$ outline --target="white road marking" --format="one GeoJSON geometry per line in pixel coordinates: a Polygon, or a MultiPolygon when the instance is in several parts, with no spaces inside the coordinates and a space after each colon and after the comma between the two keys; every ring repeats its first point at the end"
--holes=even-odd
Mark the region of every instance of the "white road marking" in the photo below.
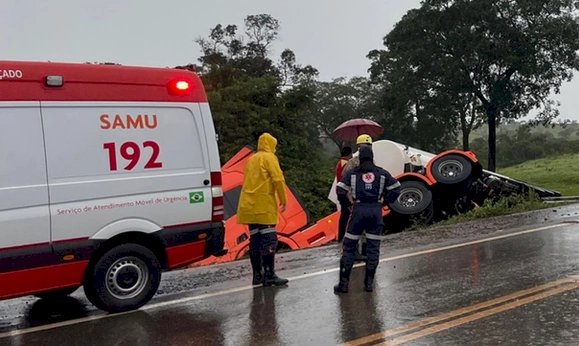
{"type": "MultiPolygon", "coordinates": [[[[382,258],[379,262],[386,262],[438,252],[503,239],[531,233],[543,231],[567,226],[571,225],[568,223],[561,223],[553,225],[547,226],[481,239],[427,250],[414,252],[397,256],[382,258]]],[[[12,337],[35,332],[58,328],[97,320],[112,317],[133,313],[134,311],[127,312],[92,316],[40,326],[0,333],[0,338],[12,337]]],[[[146,305],[139,310],[152,310],[174,305],[235,293],[253,289],[255,287],[250,285],[236,288],[210,293],[163,302],[146,305]]],[[[339,268],[332,268],[288,278],[291,281],[299,280],[339,271],[339,268]]],[[[354,266],[359,267],[364,265],[364,263],[359,263],[354,266]]]]}

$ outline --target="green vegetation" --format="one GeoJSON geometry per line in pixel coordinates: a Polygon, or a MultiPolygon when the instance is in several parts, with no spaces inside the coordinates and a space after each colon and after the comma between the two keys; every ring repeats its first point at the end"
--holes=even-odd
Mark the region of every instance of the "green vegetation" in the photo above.
{"type": "Polygon", "coordinates": [[[502,169],[498,171],[501,174],[540,186],[558,191],[565,195],[579,195],[579,154],[568,154],[530,161],[514,166],[502,169]]]}
{"type": "Polygon", "coordinates": [[[552,207],[553,206],[543,202],[535,196],[514,195],[509,197],[504,198],[494,203],[488,203],[481,207],[474,209],[467,213],[454,216],[440,223],[442,225],[454,224],[479,219],[507,215],[552,207]]]}
{"type": "Polygon", "coordinates": [[[570,0],[530,1],[448,0],[423,0],[420,8],[409,11],[384,38],[385,49],[371,51],[367,56],[373,61],[369,71],[373,82],[382,86],[388,104],[402,114],[412,113],[419,124],[428,125],[424,130],[439,131],[443,140],[449,128],[460,128],[464,134],[463,143],[468,144],[468,135],[474,126],[484,121],[488,124],[488,168],[494,171],[496,167],[496,126],[498,122],[523,118],[534,109],[543,107],[539,117],[547,122],[559,115],[548,95],[571,77],[570,72],[578,67],[576,52],[579,48],[579,25],[575,2],[570,0]]]}
{"type": "MultiPolygon", "coordinates": [[[[572,121],[568,120],[559,120],[561,121],[545,126],[541,124],[530,128],[530,134],[542,134],[550,138],[556,138],[562,140],[579,140],[579,123],[575,120],[572,121]]],[[[502,124],[497,129],[497,136],[506,135],[511,136],[515,136],[521,127],[527,126],[529,123],[516,121],[510,123],[502,124]]],[[[478,139],[486,140],[488,131],[487,125],[483,125],[472,131],[470,137],[471,141],[478,139]]],[[[566,115],[562,115],[562,119],[565,119],[566,115]]]]}
{"type": "MultiPolygon", "coordinates": [[[[501,129],[497,139],[497,166],[499,169],[513,166],[525,162],[538,159],[557,156],[565,154],[574,154],[579,153],[579,140],[568,137],[564,138],[559,135],[556,137],[554,131],[542,131],[542,129],[528,126],[519,126],[516,130],[510,131],[501,129]]],[[[471,143],[471,150],[476,153],[480,161],[485,165],[487,157],[487,141],[480,137],[475,139],[471,143]]],[[[566,128],[573,130],[572,123],[566,128]]]]}
{"type": "Polygon", "coordinates": [[[559,132],[549,141],[538,135],[529,136],[525,129],[516,131],[516,135],[494,137],[495,121],[507,122],[524,117],[539,106],[545,109],[537,117],[547,123],[556,115],[548,95],[571,77],[579,62],[576,52],[579,48],[579,23],[573,0],[538,1],[498,1],[489,6],[487,0],[423,0],[419,9],[409,11],[384,38],[384,48],[369,51],[369,75],[350,79],[338,78],[330,82],[320,82],[316,67],[300,64],[292,49],[284,49],[279,56],[272,56],[273,47],[279,44],[278,37],[281,27],[278,20],[267,14],[248,15],[242,26],[217,24],[207,35],[196,40],[201,53],[197,63],[179,67],[196,71],[203,79],[218,136],[222,164],[245,146],[254,145],[259,134],[267,130],[279,140],[278,155],[288,183],[294,185],[314,221],[335,210],[327,196],[334,174],[335,157],[331,154],[351,139],[332,140],[331,133],[344,119],[370,118],[385,127],[384,138],[433,152],[457,146],[459,132],[467,148],[471,131],[488,122],[491,135],[471,145],[482,161],[495,166],[494,149],[498,144],[497,167],[503,167],[555,154],[579,152],[579,141],[575,127],[559,132]]]}
{"type": "Polygon", "coordinates": [[[335,160],[327,156],[319,142],[320,133],[317,120],[312,115],[315,111],[317,70],[309,65],[303,66],[297,63],[295,54],[289,49],[285,49],[278,58],[271,55],[269,50],[277,38],[280,26],[276,19],[266,14],[246,16],[243,30],[235,25],[217,25],[211,29],[208,36],[195,40],[202,52],[198,65],[192,64],[180,67],[198,72],[204,83],[219,139],[221,162],[225,163],[242,148],[249,145],[255,148],[258,136],[266,130],[278,139],[279,144],[277,154],[288,183],[296,188],[307,209],[311,212],[312,220],[316,220],[332,212],[334,207],[326,197],[334,175],[335,160]]]}
{"type": "MultiPolygon", "coordinates": [[[[536,160],[529,161],[513,166],[499,170],[498,173],[536,185],[542,187],[558,191],[565,195],[579,195],[579,153],[554,156],[536,160]]],[[[439,224],[442,225],[454,224],[479,219],[524,212],[553,207],[554,205],[541,202],[535,195],[527,196],[518,195],[505,198],[494,203],[488,203],[467,213],[455,216],[439,224]]]]}

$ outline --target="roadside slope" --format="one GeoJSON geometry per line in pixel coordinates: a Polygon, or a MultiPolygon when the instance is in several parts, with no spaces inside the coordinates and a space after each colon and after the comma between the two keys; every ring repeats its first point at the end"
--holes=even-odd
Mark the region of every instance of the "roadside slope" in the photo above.
{"type": "Polygon", "coordinates": [[[558,191],[564,195],[572,196],[579,195],[579,153],[575,154],[569,154],[529,161],[513,166],[497,170],[498,173],[542,187],[558,191]]]}

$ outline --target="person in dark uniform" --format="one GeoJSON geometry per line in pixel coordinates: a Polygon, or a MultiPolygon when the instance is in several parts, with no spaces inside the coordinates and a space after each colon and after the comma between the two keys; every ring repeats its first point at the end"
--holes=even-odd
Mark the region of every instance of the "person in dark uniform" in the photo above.
{"type": "Polygon", "coordinates": [[[349,198],[353,205],[351,216],[343,242],[343,252],[340,262],[340,270],[339,283],[334,286],[334,293],[348,293],[349,278],[355,260],[356,246],[363,232],[366,232],[366,247],[367,257],[364,287],[367,292],[372,292],[375,273],[379,262],[380,246],[380,241],[384,238],[383,229],[382,206],[394,202],[400,193],[400,183],[385,170],[375,165],[373,159],[373,152],[371,146],[362,146],[359,151],[360,166],[346,173],[338,184],[338,199],[349,198]]]}
{"type": "MultiPolygon", "coordinates": [[[[343,210],[347,207],[348,209],[346,213],[341,213],[339,223],[339,241],[342,242],[350,215],[351,204],[348,199],[342,199],[341,205],[343,210]],[[344,214],[347,214],[347,218],[344,214]]],[[[366,254],[366,240],[363,235],[356,250],[356,262],[366,262],[367,259],[366,254]]],[[[361,147],[367,146],[371,148],[373,143],[371,136],[367,134],[362,134],[357,137],[356,142],[358,152],[361,147]]],[[[360,165],[360,161],[358,156],[350,158],[344,166],[342,172],[342,176],[349,171],[354,169],[360,165]]],[[[341,178],[336,181],[339,183],[341,178]]]]}

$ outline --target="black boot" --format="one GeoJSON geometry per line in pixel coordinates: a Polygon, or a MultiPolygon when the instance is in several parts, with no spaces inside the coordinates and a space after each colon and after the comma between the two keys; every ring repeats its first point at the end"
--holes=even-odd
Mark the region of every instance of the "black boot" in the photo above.
{"type": "Polygon", "coordinates": [[[287,279],[280,278],[275,274],[274,267],[275,257],[275,253],[271,253],[263,257],[263,262],[265,273],[263,284],[264,287],[275,286],[283,286],[289,283],[287,279]]]}
{"type": "Polygon", "coordinates": [[[260,254],[251,254],[250,252],[250,259],[253,271],[253,277],[252,284],[255,285],[260,285],[263,283],[264,277],[262,271],[263,270],[262,263],[262,259],[260,254]]]}
{"type": "Polygon", "coordinates": [[[334,292],[335,294],[344,293],[348,293],[349,280],[352,268],[352,266],[346,266],[341,260],[340,267],[340,271],[339,282],[338,284],[334,286],[334,292]]]}
{"type": "Polygon", "coordinates": [[[373,290],[373,284],[376,271],[376,269],[370,269],[366,268],[364,283],[364,288],[366,292],[372,292],[373,290]]]}

